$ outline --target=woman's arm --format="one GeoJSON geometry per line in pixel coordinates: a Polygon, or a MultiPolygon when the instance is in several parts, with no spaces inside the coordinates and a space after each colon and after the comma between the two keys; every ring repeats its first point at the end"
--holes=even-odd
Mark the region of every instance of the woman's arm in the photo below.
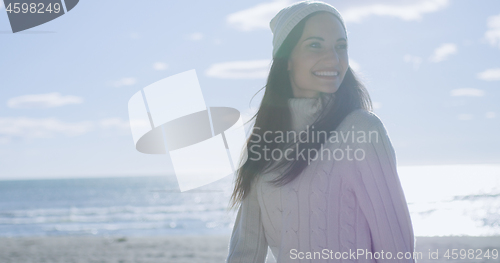
{"type": "MultiPolygon", "coordinates": [[[[361,209],[368,223],[370,229],[372,246],[372,253],[378,252],[392,252],[392,259],[378,259],[377,262],[416,262],[412,259],[404,259],[405,254],[413,257],[414,247],[414,234],[408,207],[396,169],[396,156],[385,127],[376,115],[370,113],[367,127],[365,142],[358,137],[355,146],[364,152],[364,158],[360,160],[355,160],[357,173],[353,177],[353,188],[361,209]],[[402,255],[403,259],[397,259],[402,255]]],[[[361,151],[358,150],[358,157],[361,157],[361,151]]]]}
{"type": "Polygon", "coordinates": [[[261,212],[257,197],[256,186],[254,182],[252,185],[248,196],[244,198],[238,212],[229,245],[229,253],[226,262],[229,263],[265,263],[268,249],[268,244],[265,235],[261,217],[261,212]]]}

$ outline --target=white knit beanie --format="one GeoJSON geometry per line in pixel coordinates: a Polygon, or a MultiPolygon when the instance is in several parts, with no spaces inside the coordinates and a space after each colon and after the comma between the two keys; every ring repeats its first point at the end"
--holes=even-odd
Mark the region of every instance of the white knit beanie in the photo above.
{"type": "Polygon", "coordinates": [[[331,5],[323,2],[317,1],[302,1],[289,6],[282,9],[278,13],[270,22],[270,27],[273,34],[273,58],[276,54],[283,42],[294,27],[304,18],[308,15],[314,12],[321,11],[326,11],[331,13],[335,15],[340,21],[343,26],[347,37],[347,33],[343,19],[339,12],[331,5]]]}

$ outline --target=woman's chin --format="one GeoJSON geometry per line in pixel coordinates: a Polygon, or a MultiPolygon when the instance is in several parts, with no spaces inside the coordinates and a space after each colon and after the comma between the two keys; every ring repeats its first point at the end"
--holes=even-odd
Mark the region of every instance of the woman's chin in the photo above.
{"type": "Polygon", "coordinates": [[[321,90],[322,93],[326,93],[331,94],[337,92],[338,88],[332,88],[334,89],[330,88],[325,89],[321,90]]]}

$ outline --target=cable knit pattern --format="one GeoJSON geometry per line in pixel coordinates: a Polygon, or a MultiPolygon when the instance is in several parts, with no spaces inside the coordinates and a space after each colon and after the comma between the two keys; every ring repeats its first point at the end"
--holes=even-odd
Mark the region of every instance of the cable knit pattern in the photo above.
{"type": "Polygon", "coordinates": [[[298,233],[299,229],[300,221],[296,216],[295,210],[299,207],[299,188],[298,180],[291,182],[286,192],[285,206],[283,218],[284,224],[283,223],[284,231],[284,237],[281,241],[285,241],[280,248],[280,252],[283,246],[288,247],[299,247],[299,238],[298,233]]]}
{"type": "MultiPolygon", "coordinates": [[[[313,176],[310,193],[309,204],[311,208],[310,219],[310,226],[311,232],[310,247],[318,251],[328,248],[327,240],[327,227],[328,203],[329,179],[328,172],[323,169],[323,167],[319,167],[318,171],[313,176]]],[[[324,260],[317,260],[314,262],[328,262],[324,260]]]]}
{"type": "MultiPolygon", "coordinates": [[[[260,174],[252,186],[250,193],[243,201],[239,209],[229,245],[229,252],[226,262],[265,263],[268,245],[278,263],[293,262],[368,262],[415,263],[414,259],[396,259],[397,252],[414,252],[414,238],[411,220],[402,188],[397,174],[396,157],[386,130],[379,118],[374,113],[359,109],[352,112],[345,118],[336,130],[339,134],[337,141],[329,140],[323,146],[332,153],[336,150],[351,147],[351,158],[355,149],[364,153],[364,158],[356,160],[325,158],[312,161],[294,181],[281,187],[276,187],[268,182],[282,174],[284,167],[272,172],[260,174]],[[368,257],[353,258],[349,252],[361,249],[368,252],[392,251],[393,259],[377,259],[368,257]],[[376,134],[376,140],[367,142],[362,139],[343,140],[341,134],[352,136],[365,133],[367,139],[370,131],[376,134]],[[341,258],[335,258],[336,252],[345,252],[341,258]],[[327,248],[328,258],[321,252],[327,248]]],[[[298,133],[314,122],[327,101],[320,98],[289,98],[293,130],[298,133]]]]}
{"type": "MultiPolygon", "coordinates": [[[[355,243],[355,232],[356,230],[354,226],[355,222],[355,199],[354,195],[345,182],[341,182],[341,205],[340,214],[341,222],[340,229],[341,247],[340,251],[347,252],[352,250],[356,250],[355,243]]],[[[355,260],[350,258],[345,259],[343,258],[341,262],[355,262],[355,260]]]]}

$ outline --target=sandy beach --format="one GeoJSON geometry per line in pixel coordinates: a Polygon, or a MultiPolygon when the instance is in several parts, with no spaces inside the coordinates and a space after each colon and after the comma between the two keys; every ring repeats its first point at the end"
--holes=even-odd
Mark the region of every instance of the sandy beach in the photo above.
{"type": "MultiPolygon", "coordinates": [[[[195,262],[206,263],[224,262],[227,255],[229,236],[181,236],[159,237],[141,237],[65,236],[60,237],[16,237],[12,238],[4,237],[0,238],[0,263],[32,263],[36,262],[57,263],[75,263],[80,262],[105,263],[151,263],[155,262],[182,263],[191,263],[195,262]]],[[[493,249],[500,250],[500,237],[417,237],[417,252],[422,252],[422,258],[417,262],[500,262],[499,258],[477,258],[479,250],[484,254],[488,248],[491,254],[493,249]],[[474,249],[475,258],[470,258],[460,259],[460,249],[474,249]],[[452,248],[456,250],[458,256],[457,260],[447,259],[443,256],[448,249],[451,257],[452,248]],[[438,255],[438,259],[429,259],[429,252],[434,253],[434,256],[438,255]]],[[[268,263],[275,262],[268,254],[268,263]]]]}

